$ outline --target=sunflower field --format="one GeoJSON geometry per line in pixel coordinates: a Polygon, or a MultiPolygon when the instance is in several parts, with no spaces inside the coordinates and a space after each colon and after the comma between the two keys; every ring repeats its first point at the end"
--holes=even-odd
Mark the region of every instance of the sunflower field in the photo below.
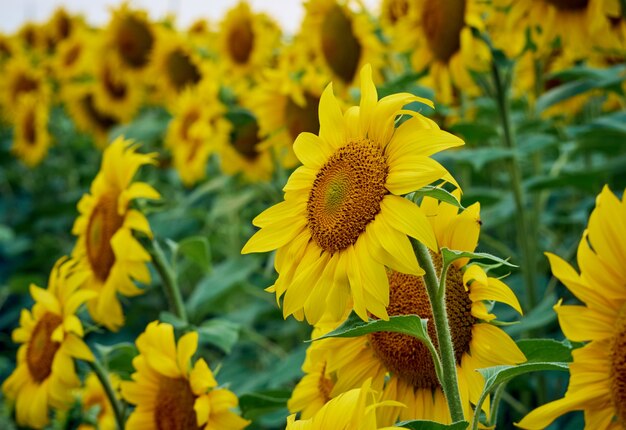
{"type": "Polygon", "coordinates": [[[383,0],[373,9],[358,0],[306,0],[300,30],[286,35],[272,16],[260,13],[243,0],[213,23],[200,18],[187,28],[177,27],[174,15],[159,21],[128,2],[112,8],[107,24],[97,27],[61,8],[44,23],[27,22],[14,34],[0,35],[0,429],[328,430],[447,429],[626,429],[626,0],[383,0]]]}

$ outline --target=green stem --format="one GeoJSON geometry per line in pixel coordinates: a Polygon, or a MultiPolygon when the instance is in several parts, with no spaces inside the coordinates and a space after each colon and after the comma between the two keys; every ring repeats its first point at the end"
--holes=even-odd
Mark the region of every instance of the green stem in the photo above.
{"type": "Polygon", "coordinates": [[[94,356],[94,361],[86,361],[99,380],[108,398],[114,413],[115,419],[119,430],[124,429],[124,417],[120,403],[113,389],[106,371],[99,361],[94,356]]]}
{"type": "Polygon", "coordinates": [[[457,378],[456,360],[448,320],[445,303],[445,275],[443,286],[444,293],[439,294],[439,280],[437,275],[429,252],[425,245],[415,240],[412,240],[414,250],[420,265],[425,271],[424,280],[431,304],[438,343],[443,373],[442,377],[440,381],[450,410],[450,414],[453,422],[464,421],[464,416],[457,378]]]}
{"type": "Polygon", "coordinates": [[[172,312],[181,320],[185,322],[188,322],[186,310],[178,284],[174,269],[169,265],[162,249],[157,240],[155,238],[152,242],[152,250],[151,254],[153,263],[162,280],[164,291],[169,301],[172,312]]]}
{"type": "MultiPolygon", "coordinates": [[[[518,231],[518,242],[522,250],[523,258],[523,275],[525,283],[527,306],[530,309],[534,307],[537,302],[534,257],[534,236],[531,232],[525,206],[525,197],[522,182],[522,172],[515,156],[508,160],[508,165],[516,212],[516,219],[518,231]]],[[[495,86],[495,95],[499,110],[503,131],[503,142],[506,148],[511,149],[514,155],[517,148],[511,122],[509,106],[507,94],[508,92],[503,78],[498,67],[494,62],[492,65],[492,73],[495,86]]]]}

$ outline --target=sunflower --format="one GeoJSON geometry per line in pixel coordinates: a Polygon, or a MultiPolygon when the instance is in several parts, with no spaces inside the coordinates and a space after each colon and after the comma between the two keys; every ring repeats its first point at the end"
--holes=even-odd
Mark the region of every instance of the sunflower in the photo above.
{"type": "Polygon", "coordinates": [[[580,274],[558,255],[546,253],[551,265],[553,275],[559,279],[584,305],[562,305],[560,301],[555,307],[561,328],[568,339],[577,342],[587,342],[582,348],[573,351],[573,362],[570,366],[571,379],[564,398],[546,404],[528,414],[517,426],[529,429],[543,429],[558,417],[573,410],[584,410],[585,429],[614,429],[623,428],[626,422],[626,319],[626,272],[623,264],[626,254],[626,192],[620,201],[606,185],[596,200],[596,207],[590,215],[588,225],[579,244],[577,257],[580,274]]]}
{"type": "MultiPolygon", "coordinates": [[[[406,335],[384,332],[378,332],[363,337],[347,339],[325,339],[318,342],[320,361],[325,361],[326,376],[333,382],[330,398],[356,387],[371,377],[373,389],[382,390],[382,399],[399,401],[406,408],[389,408],[379,414],[379,422],[390,425],[398,420],[424,419],[447,423],[451,422],[445,397],[437,379],[429,351],[421,342],[406,335]]],[[[524,355],[505,333],[490,323],[496,316],[487,311],[484,300],[501,301],[522,312],[514,293],[500,280],[490,277],[477,265],[468,265],[467,259],[458,260],[450,267],[446,280],[446,303],[456,358],[460,392],[466,417],[472,416],[471,404],[477,402],[485,382],[476,369],[498,365],[519,363],[525,361],[524,355]]],[[[425,197],[421,206],[432,226],[439,246],[465,251],[473,251],[477,243],[479,231],[479,208],[476,204],[457,214],[457,207],[425,197]]],[[[390,297],[387,312],[391,315],[417,314],[432,321],[432,313],[423,278],[390,270],[387,274],[390,287],[390,297]]],[[[441,258],[438,253],[431,253],[436,266],[441,266],[441,258]]],[[[428,328],[430,337],[436,339],[434,325],[430,322],[428,328]]],[[[485,413],[489,410],[485,404],[485,413]]]]}
{"type": "Polygon", "coordinates": [[[223,75],[226,82],[234,86],[244,85],[246,76],[254,79],[259,71],[270,63],[280,39],[280,30],[276,23],[267,15],[259,13],[253,13],[246,1],[240,1],[237,6],[228,11],[220,25],[217,41],[221,62],[224,68],[223,75]]]}
{"type": "Polygon", "coordinates": [[[13,144],[11,151],[29,167],[33,167],[40,163],[47,153],[51,139],[48,129],[49,108],[45,100],[42,102],[35,94],[29,94],[20,98],[17,104],[15,115],[15,122],[13,144]]]}
{"type": "Polygon", "coordinates": [[[498,5],[510,7],[509,16],[507,25],[512,31],[523,32],[526,27],[530,30],[531,39],[540,51],[544,52],[551,49],[556,39],[560,41],[560,47],[571,55],[581,59],[588,55],[596,44],[603,45],[609,40],[605,40],[605,31],[610,25],[607,13],[618,5],[616,0],[496,0],[498,5]]]}
{"type": "Polygon", "coordinates": [[[95,102],[94,90],[94,83],[81,82],[63,85],[61,88],[61,98],[65,103],[69,113],[78,129],[92,136],[97,147],[104,148],[108,143],[108,134],[111,128],[119,123],[117,118],[98,109],[95,102]]]}
{"type": "Polygon", "coordinates": [[[44,29],[45,33],[47,48],[49,52],[54,52],[61,42],[71,37],[77,30],[86,26],[84,21],[81,17],[70,15],[63,7],[59,7],[54,12],[49,20],[45,25],[44,29]]]}
{"type": "Polygon", "coordinates": [[[392,401],[380,401],[380,395],[371,388],[371,381],[367,380],[359,387],[342,394],[328,402],[310,419],[296,420],[296,414],[288,417],[286,430],[326,430],[330,428],[334,430],[385,430],[397,427],[378,427],[376,409],[392,406],[403,407],[400,403],[392,401]]]}
{"type": "Polygon", "coordinates": [[[47,47],[46,44],[46,34],[45,28],[42,24],[38,24],[27,20],[19,29],[16,35],[17,41],[21,49],[26,51],[44,54],[47,47]]]}
{"type": "Polygon", "coordinates": [[[182,93],[176,101],[172,108],[173,118],[169,124],[165,140],[165,144],[173,154],[174,165],[185,185],[190,186],[202,179],[206,176],[206,166],[208,158],[213,152],[220,151],[229,141],[231,126],[223,115],[226,110],[225,106],[219,101],[217,84],[210,80],[205,80],[194,89],[189,88],[182,93]]]}
{"type": "Polygon", "coordinates": [[[73,32],[72,36],[60,42],[54,55],[51,61],[51,68],[56,78],[61,81],[61,86],[67,81],[86,75],[93,71],[94,63],[93,47],[96,42],[96,34],[88,30],[79,29],[73,32]]]}
{"type": "Polygon", "coordinates": [[[17,355],[17,367],[1,386],[8,399],[15,401],[17,423],[21,426],[41,428],[49,423],[48,408],[67,409],[73,401],[72,390],[80,385],[73,359],[92,361],[93,355],[82,339],[84,333],[82,325],[76,314],[79,307],[96,293],[79,289],[87,274],[77,269],[73,261],[63,257],[55,265],[51,272],[47,289],[43,289],[31,284],[30,293],[35,303],[31,311],[22,309],[20,319],[20,326],[13,331],[12,336],[13,341],[20,344],[17,355]]]}
{"type": "Polygon", "coordinates": [[[9,119],[13,119],[15,111],[14,107],[18,104],[20,97],[29,94],[36,94],[41,101],[48,100],[50,96],[50,88],[45,78],[43,71],[36,67],[26,55],[22,54],[18,54],[10,58],[3,67],[3,78],[0,82],[0,96],[3,107],[3,112],[9,119]]]}
{"type": "Polygon", "coordinates": [[[416,36],[412,30],[419,21],[419,2],[408,0],[383,0],[380,6],[379,21],[384,34],[389,38],[389,48],[396,52],[404,52],[410,49],[414,42],[416,36]]]}
{"type": "Polygon", "coordinates": [[[147,219],[139,211],[129,207],[132,200],[140,198],[159,199],[159,194],[149,184],[141,182],[132,182],[133,177],[142,165],[156,163],[156,154],[139,154],[132,142],[119,137],[104,150],[101,169],[92,183],[90,193],[83,196],[78,204],[79,215],[74,224],[72,231],[78,238],[73,255],[88,272],[89,276],[84,287],[98,293],[97,297],[89,301],[87,305],[90,314],[95,321],[114,331],[118,330],[124,321],[123,311],[117,296],[118,292],[125,296],[135,296],[143,292],[134,285],[133,279],[145,284],[150,283],[150,274],[146,264],[151,260],[150,256],[142,246],[133,236],[133,229],[150,237],[152,234],[147,219]]]}
{"type": "Polygon", "coordinates": [[[156,38],[155,31],[149,20],[145,11],[131,10],[127,3],[123,3],[119,8],[114,10],[112,18],[104,34],[105,39],[105,43],[108,49],[107,54],[111,54],[120,62],[118,63],[135,72],[139,73],[145,70],[149,64],[150,57],[156,38]]]}
{"type": "Polygon", "coordinates": [[[321,94],[326,83],[324,77],[318,73],[307,73],[302,76],[296,77],[290,66],[276,69],[268,70],[265,75],[265,79],[261,80],[250,96],[249,105],[258,118],[259,132],[265,139],[263,145],[272,148],[276,153],[279,160],[288,168],[295,167],[299,163],[292,149],[293,142],[301,132],[318,133],[319,129],[318,106],[321,94]]]}
{"type": "Polygon", "coordinates": [[[202,429],[238,430],[247,426],[249,422],[232,411],[239,404],[236,395],[227,389],[218,387],[213,374],[204,359],[200,358],[192,365],[191,360],[197,349],[198,341],[198,332],[190,332],[182,336],[176,344],[172,325],[154,321],[148,325],[145,331],[137,338],[136,343],[140,354],[132,360],[136,371],[132,376],[133,382],[121,382],[122,395],[130,403],[136,405],[127,422],[127,428],[146,430],[166,428],[174,430],[191,428],[202,429]]]}
{"type": "Polygon", "coordinates": [[[202,60],[192,47],[190,42],[180,36],[174,31],[164,29],[158,32],[157,42],[153,51],[151,59],[152,69],[152,79],[155,83],[155,87],[166,103],[171,103],[180,92],[186,88],[194,88],[202,79],[203,75],[202,64],[202,60]]]}
{"type": "Polygon", "coordinates": [[[309,133],[300,134],[294,144],[294,151],[303,164],[290,177],[285,187],[285,201],[263,212],[253,222],[260,229],[244,247],[241,253],[262,252],[278,249],[274,265],[280,276],[270,290],[276,293],[277,301],[283,296],[283,312],[285,317],[292,314],[301,319],[303,315],[313,324],[320,320],[326,309],[338,320],[349,305],[362,319],[367,320],[369,312],[380,318],[387,318],[388,286],[384,266],[406,273],[418,275],[423,273],[416,260],[407,235],[414,237],[432,249],[436,249],[436,241],[425,216],[419,208],[401,196],[440,179],[456,182],[443,167],[428,156],[447,148],[463,145],[463,141],[439,129],[435,123],[416,112],[401,109],[407,104],[417,101],[432,105],[430,101],[405,93],[388,96],[379,101],[371,75],[371,67],[366,64],[361,73],[361,103],[342,113],[330,84],[322,94],[319,107],[320,129],[319,136],[309,133]],[[403,113],[411,117],[396,129],[394,120],[403,113]]]}
{"type": "Polygon", "coordinates": [[[144,88],[141,82],[137,76],[131,72],[117,64],[115,58],[108,58],[104,56],[97,60],[94,73],[95,81],[93,88],[93,101],[95,110],[102,113],[103,115],[115,118],[115,121],[123,123],[132,120],[140,108],[143,101],[144,88]]]}
{"type": "Polygon", "coordinates": [[[308,43],[311,51],[315,54],[316,62],[330,79],[341,89],[354,85],[359,75],[358,71],[366,64],[372,64],[375,82],[380,80],[379,70],[383,63],[383,47],[375,33],[375,29],[366,11],[362,10],[356,12],[351,9],[349,1],[339,0],[310,0],[305,4],[306,12],[301,28],[300,33],[308,43]]]}
{"type": "MultiPolygon", "coordinates": [[[[92,409],[97,408],[97,413],[96,417],[97,427],[89,424],[80,424],[77,430],[117,430],[117,425],[113,409],[105,391],[102,386],[97,376],[93,373],[89,373],[85,379],[84,386],[81,391],[81,399],[83,414],[89,413],[92,409]]],[[[112,385],[116,391],[119,390],[120,379],[116,374],[108,373],[112,385]]]]}
{"type": "Polygon", "coordinates": [[[419,0],[419,14],[420,20],[413,30],[417,37],[417,43],[411,59],[415,70],[420,71],[429,68],[427,77],[423,80],[424,84],[434,89],[438,98],[442,103],[451,104],[454,100],[455,89],[461,89],[470,95],[477,95],[479,91],[469,72],[471,70],[480,72],[488,69],[490,58],[490,52],[488,46],[481,40],[472,35],[472,27],[484,32],[484,25],[481,15],[483,8],[476,0],[443,0],[439,1],[419,0]]]}

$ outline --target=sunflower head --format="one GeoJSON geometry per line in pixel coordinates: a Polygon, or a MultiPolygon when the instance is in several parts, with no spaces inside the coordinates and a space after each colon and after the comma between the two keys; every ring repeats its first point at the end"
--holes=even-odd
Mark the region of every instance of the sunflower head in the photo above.
{"type": "Polygon", "coordinates": [[[436,241],[427,219],[418,207],[401,196],[439,179],[456,183],[446,170],[429,156],[443,149],[464,144],[461,140],[439,129],[436,124],[418,113],[401,109],[407,104],[416,101],[432,106],[431,102],[407,93],[394,94],[379,101],[369,65],[361,71],[361,104],[343,112],[329,85],[321,96],[319,108],[320,136],[305,132],[299,135],[294,144],[294,150],[303,165],[292,174],[284,188],[285,201],[258,216],[252,223],[262,228],[248,242],[242,252],[257,252],[278,249],[275,266],[280,276],[273,288],[279,299],[284,295],[284,315],[305,315],[310,323],[318,322],[327,310],[338,319],[344,314],[346,307],[353,308],[360,317],[367,321],[368,313],[386,319],[389,293],[385,266],[411,275],[423,274],[412,251],[408,236],[415,237],[435,251],[436,241]],[[394,120],[406,113],[410,118],[396,129],[394,120]]]}
{"type": "Polygon", "coordinates": [[[15,107],[18,103],[20,98],[28,94],[36,95],[42,101],[50,99],[50,88],[45,78],[44,74],[27,56],[18,54],[7,61],[3,68],[3,78],[0,82],[0,89],[2,92],[0,98],[3,104],[4,112],[10,120],[14,117],[15,107]]]}
{"type": "Polygon", "coordinates": [[[124,66],[132,70],[139,71],[144,69],[149,63],[150,56],[155,42],[155,32],[145,12],[130,9],[128,5],[125,3],[117,9],[113,11],[113,15],[105,34],[107,45],[124,66]]]}
{"type": "Polygon", "coordinates": [[[18,100],[15,116],[14,141],[11,151],[22,160],[28,167],[33,167],[40,163],[46,155],[50,144],[51,138],[48,129],[49,108],[46,102],[42,102],[35,94],[27,94],[18,100]]]}
{"type": "Polygon", "coordinates": [[[133,230],[151,237],[151,231],[146,217],[137,210],[130,207],[131,202],[138,198],[157,199],[160,195],[149,185],[142,182],[133,182],[133,177],[142,165],[155,163],[156,154],[141,154],[136,152],[136,145],[120,137],[110,144],[104,152],[101,169],[91,185],[90,193],[83,196],[78,204],[79,215],[74,224],[72,232],[78,238],[73,254],[89,274],[85,288],[99,293],[97,297],[88,303],[88,309],[94,320],[112,330],[117,330],[123,324],[123,314],[117,293],[127,296],[134,296],[143,292],[134,285],[133,279],[145,283],[150,283],[150,274],[145,264],[150,260],[150,256],[142,246],[133,236],[133,230]]]}
{"type": "Polygon", "coordinates": [[[82,340],[84,333],[82,325],[76,314],[79,307],[94,296],[94,292],[80,290],[80,286],[87,275],[73,261],[64,256],[55,265],[51,272],[47,290],[31,284],[30,292],[35,303],[30,311],[23,308],[20,318],[20,325],[12,334],[13,341],[21,344],[18,352],[16,369],[2,385],[2,389],[8,398],[15,401],[17,424],[39,428],[48,424],[48,407],[67,409],[73,400],[72,390],[79,386],[80,382],[76,373],[73,359],[93,360],[93,355],[82,340]]]}
{"type": "Polygon", "coordinates": [[[122,382],[121,387],[123,397],[130,403],[137,406],[127,421],[128,428],[165,428],[173,430],[219,428],[225,430],[238,430],[247,426],[249,422],[238,416],[233,410],[238,405],[238,399],[232,392],[224,388],[219,388],[214,376],[204,359],[192,360],[198,345],[198,333],[190,332],[182,336],[176,344],[172,325],[155,322],[149,324],[145,331],[137,339],[136,343],[140,354],[132,360],[136,371],[132,376],[133,382],[122,382]]]}
{"type": "Polygon", "coordinates": [[[95,112],[99,112],[104,117],[108,117],[113,118],[115,122],[128,122],[135,116],[143,101],[143,88],[140,81],[135,74],[122,67],[113,59],[99,59],[95,61],[95,69],[94,73],[95,81],[93,88],[93,102],[95,112]]]}

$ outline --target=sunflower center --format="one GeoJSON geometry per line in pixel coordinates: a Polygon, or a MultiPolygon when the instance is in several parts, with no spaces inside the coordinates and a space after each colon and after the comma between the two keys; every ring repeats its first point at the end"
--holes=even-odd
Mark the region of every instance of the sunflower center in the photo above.
{"type": "Polygon", "coordinates": [[[52,373],[52,365],[55,355],[61,344],[51,340],[52,333],[62,322],[62,318],[58,315],[48,312],[41,317],[33,330],[27,347],[26,358],[27,365],[30,373],[35,382],[40,383],[44,381],[52,373]]]}
{"type": "Polygon", "coordinates": [[[89,117],[95,125],[101,129],[106,130],[118,123],[113,117],[112,117],[103,113],[96,108],[93,98],[94,95],[88,94],[81,100],[82,106],[89,117]]]}
{"type": "Polygon", "coordinates": [[[115,256],[111,244],[111,239],[123,223],[124,217],[119,215],[117,208],[118,194],[113,192],[101,196],[89,219],[86,235],[86,246],[88,259],[92,269],[98,279],[103,282],[107,280],[110,271],[115,261],[115,256]]]}
{"type": "Polygon", "coordinates": [[[437,60],[447,63],[450,59],[460,48],[460,34],[465,24],[465,9],[466,5],[464,0],[441,0],[437,1],[429,1],[424,3],[422,14],[422,21],[427,43],[431,51],[437,60]]]}
{"type": "Polygon", "coordinates": [[[616,323],[616,333],[615,338],[611,352],[611,389],[613,402],[618,420],[626,429],[626,305],[623,305],[616,323]]]}
{"type": "Polygon", "coordinates": [[[20,95],[36,91],[39,87],[39,82],[35,79],[33,79],[28,76],[24,75],[20,75],[17,80],[14,87],[13,92],[13,101],[16,101],[20,95]]]}
{"type": "Polygon", "coordinates": [[[544,0],[559,9],[564,10],[581,10],[586,9],[589,2],[589,0],[544,0]]]}
{"type": "Polygon", "coordinates": [[[237,127],[231,135],[231,144],[242,157],[250,161],[254,161],[260,154],[257,148],[258,143],[260,142],[258,136],[259,128],[256,120],[253,120],[237,127]]]}
{"type": "Polygon", "coordinates": [[[295,140],[301,132],[309,132],[317,134],[319,131],[319,123],[318,110],[319,98],[309,93],[305,93],[305,106],[300,106],[293,102],[290,97],[285,108],[285,122],[291,138],[295,140]]]}
{"type": "Polygon", "coordinates": [[[391,23],[394,24],[401,18],[405,16],[408,12],[409,6],[407,0],[390,0],[387,4],[387,14],[391,23]]]}
{"type": "Polygon", "coordinates": [[[235,62],[239,64],[245,64],[248,62],[254,48],[254,34],[251,21],[246,18],[237,23],[231,30],[228,36],[228,44],[230,55],[235,62]]]}
{"type": "Polygon", "coordinates": [[[182,123],[180,129],[181,136],[183,140],[187,140],[190,137],[189,134],[191,127],[198,121],[200,117],[200,112],[196,109],[192,109],[194,110],[187,111],[183,117],[182,123]]]}
{"type": "Polygon", "coordinates": [[[37,136],[36,121],[34,107],[28,110],[25,115],[23,121],[24,138],[26,143],[30,145],[35,145],[37,136]]]}
{"type": "Polygon", "coordinates": [[[114,77],[111,68],[105,65],[105,69],[103,75],[103,83],[105,88],[110,96],[114,99],[120,100],[125,98],[127,92],[127,88],[125,84],[114,77]]]}
{"type": "Polygon", "coordinates": [[[388,170],[386,159],[379,145],[368,139],[352,140],[335,152],[318,172],[311,189],[307,205],[307,221],[313,240],[324,250],[332,254],[354,244],[368,225],[380,211],[380,204],[387,191],[385,186],[388,170]]]}
{"type": "Polygon", "coordinates": [[[79,57],[81,53],[81,49],[82,49],[80,45],[73,45],[67,52],[64,57],[63,61],[64,65],[69,67],[73,65],[77,60],[79,57]]]}
{"type": "Polygon", "coordinates": [[[141,68],[147,64],[149,60],[149,55],[154,43],[154,38],[148,27],[147,23],[135,17],[127,16],[123,21],[118,31],[116,40],[121,57],[127,66],[137,69],[141,68]]]}
{"type": "Polygon", "coordinates": [[[197,430],[201,428],[197,425],[197,417],[194,409],[194,405],[196,398],[190,387],[189,382],[184,378],[172,378],[162,377],[160,381],[154,409],[154,419],[157,430],[197,430]]]}
{"type": "MultiPolygon", "coordinates": [[[[433,389],[439,386],[430,352],[422,342],[408,335],[388,332],[377,332],[369,335],[370,344],[379,358],[388,369],[415,388],[426,388],[433,389]]],[[[448,271],[446,282],[446,305],[457,364],[460,364],[462,356],[469,351],[469,346],[472,336],[472,328],[476,321],[471,314],[471,301],[463,284],[462,273],[455,266],[451,266],[448,271]]],[[[422,277],[394,272],[388,272],[390,287],[390,302],[387,310],[390,316],[397,315],[417,314],[422,318],[428,318],[428,333],[434,345],[438,346],[432,312],[426,288],[422,277]]],[[[432,258],[437,266],[438,255],[432,258]]]]}
{"type": "Polygon", "coordinates": [[[335,4],[327,13],[323,21],[321,28],[321,42],[322,52],[328,65],[334,74],[346,83],[350,83],[354,78],[360,60],[362,47],[359,41],[356,37],[353,31],[351,19],[345,13],[341,6],[335,4]]]}
{"type": "Polygon", "coordinates": [[[167,66],[168,76],[171,82],[178,92],[186,86],[196,84],[201,78],[200,74],[197,68],[190,60],[189,56],[180,50],[175,50],[167,57],[167,66]]]}

